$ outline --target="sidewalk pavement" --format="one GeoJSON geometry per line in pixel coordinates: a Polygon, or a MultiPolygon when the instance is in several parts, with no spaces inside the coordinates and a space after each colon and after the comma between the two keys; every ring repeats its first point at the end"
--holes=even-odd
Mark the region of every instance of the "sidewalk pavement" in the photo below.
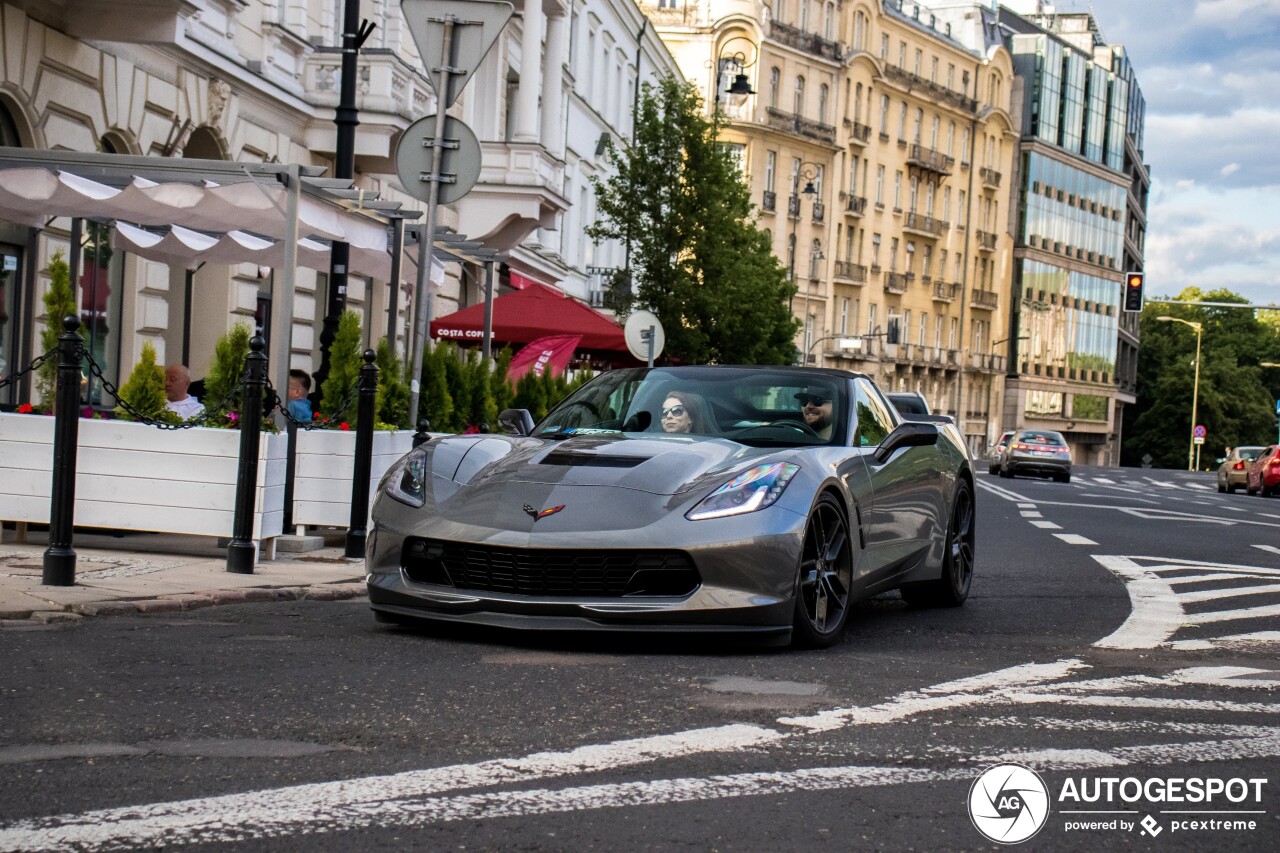
{"type": "Polygon", "coordinates": [[[0,627],[80,620],[89,616],[175,612],[225,604],[266,601],[351,598],[365,594],[363,561],[344,558],[341,540],[335,533],[326,538],[326,548],[306,553],[277,552],[277,559],[257,563],[252,574],[227,573],[225,549],[217,547],[217,540],[203,537],[131,533],[116,535],[76,531],[73,546],[77,556],[75,586],[46,586],[41,583],[48,534],[31,530],[23,543],[17,543],[13,530],[4,530],[0,540],[0,627]]]}

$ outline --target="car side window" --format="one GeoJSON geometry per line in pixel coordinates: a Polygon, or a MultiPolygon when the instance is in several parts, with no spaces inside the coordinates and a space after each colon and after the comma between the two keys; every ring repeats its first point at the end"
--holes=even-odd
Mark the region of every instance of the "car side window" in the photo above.
{"type": "Polygon", "coordinates": [[[855,382],[855,404],[857,421],[854,437],[854,446],[866,447],[879,445],[893,428],[894,420],[882,398],[866,380],[858,378],[855,382]]]}

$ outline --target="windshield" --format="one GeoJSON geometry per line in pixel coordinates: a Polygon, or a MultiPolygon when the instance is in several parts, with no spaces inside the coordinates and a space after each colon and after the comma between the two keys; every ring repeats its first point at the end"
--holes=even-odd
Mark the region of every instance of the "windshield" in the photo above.
{"type": "Polygon", "coordinates": [[[534,435],[546,438],[561,438],[576,434],[609,433],[725,438],[753,446],[799,446],[844,443],[848,417],[848,382],[842,377],[818,371],[784,370],[765,367],[685,367],[617,370],[596,377],[553,408],[535,428],[534,435]]]}

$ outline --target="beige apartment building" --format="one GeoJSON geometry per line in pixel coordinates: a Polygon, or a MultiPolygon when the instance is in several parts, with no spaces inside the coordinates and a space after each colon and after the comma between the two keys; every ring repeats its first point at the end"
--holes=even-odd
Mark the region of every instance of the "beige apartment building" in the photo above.
{"type": "Polygon", "coordinates": [[[643,0],[643,6],[689,79],[697,81],[721,113],[720,138],[740,155],[764,227],[798,287],[791,308],[803,324],[796,343],[800,362],[867,372],[885,389],[921,391],[936,411],[953,415],[976,454],[1000,435],[1012,256],[1010,199],[1019,121],[1009,113],[1017,80],[991,11],[978,5],[957,31],[915,3],[819,0],[712,0],[704,4],[643,0]]]}

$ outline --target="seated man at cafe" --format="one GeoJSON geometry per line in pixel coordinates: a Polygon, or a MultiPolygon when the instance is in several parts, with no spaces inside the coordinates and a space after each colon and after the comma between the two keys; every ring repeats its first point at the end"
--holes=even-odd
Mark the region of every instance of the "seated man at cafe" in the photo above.
{"type": "Polygon", "coordinates": [[[188,366],[181,364],[168,365],[165,371],[165,389],[167,401],[166,408],[186,420],[199,416],[204,410],[203,404],[195,397],[190,395],[188,391],[191,381],[188,366]]]}

